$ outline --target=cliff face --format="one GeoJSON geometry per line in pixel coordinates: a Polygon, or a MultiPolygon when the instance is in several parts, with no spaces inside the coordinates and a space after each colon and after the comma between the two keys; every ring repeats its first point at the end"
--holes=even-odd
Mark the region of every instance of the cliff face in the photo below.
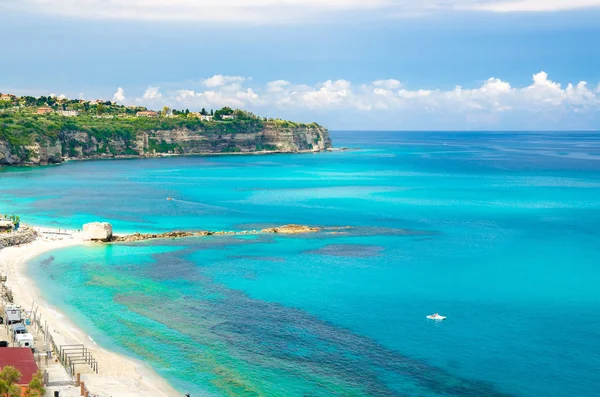
{"type": "Polygon", "coordinates": [[[60,142],[47,139],[42,139],[38,142],[26,145],[13,145],[6,141],[0,139],[0,166],[7,165],[40,164],[58,163],[62,161],[62,152],[60,142]]]}
{"type": "Polygon", "coordinates": [[[32,143],[25,145],[12,144],[0,138],[0,165],[15,165],[28,164],[32,165],[58,163],[67,158],[77,159],[118,157],[123,156],[159,156],[168,154],[190,155],[195,154],[240,153],[278,152],[285,153],[314,152],[326,150],[332,146],[328,131],[322,127],[314,125],[303,127],[280,127],[268,125],[258,132],[224,133],[200,130],[179,129],[138,132],[129,136],[120,136],[116,134],[110,137],[100,139],[87,132],[75,131],[60,132],[56,139],[40,136],[32,143]]]}

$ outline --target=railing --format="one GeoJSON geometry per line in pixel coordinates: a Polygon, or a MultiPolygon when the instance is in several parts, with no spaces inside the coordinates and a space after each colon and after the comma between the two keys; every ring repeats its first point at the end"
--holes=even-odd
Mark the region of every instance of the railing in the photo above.
{"type": "Polygon", "coordinates": [[[32,323],[57,356],[70,377],[75,378],[75,366],[79,364],[88,364],[95,373],[98,373],[98,362],[93,356],[91,352],[82,344],[74,345],[57,345],[48,329],[48,325],[47,322],[42,323],[42,318],[41,313],[38,313],[38,307],[36,307],[34,311],[31,312],[30,318],[32,319],[32,323]]]}
{"type": "Polygon", "coordinates": [[[98,373],[98,363],[89,350],[82,344],[76,345],[62,345],[60,346],[58,355],[60,360],[66,368],[68,367],[72,377],[75,373],[75,366],[79,364],[88,364],[92,370],[98,373]]]}

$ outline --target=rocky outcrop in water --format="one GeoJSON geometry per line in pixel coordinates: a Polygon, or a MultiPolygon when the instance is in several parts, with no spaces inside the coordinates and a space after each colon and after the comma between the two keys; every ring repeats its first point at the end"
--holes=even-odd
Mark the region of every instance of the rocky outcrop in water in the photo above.
{"type": "Polygon", "coordinates": [[[120,236],[116,235],[109,240],[105,240],[103,241],[120,242],[134,242],[155,239],[168,239],[205,236],[217,235],[238,235],[273,234],[277,233],[285,235],[315,233],[321,231],[320,228],[301,225],[285,225],[283,226],[258,230],[232,231],[174,231],[162,233],[145,233],[147,234],[138,233],[120,236]]]}
{"type": "Polygon", "coordinates": [[[291,225],[286,225],[279,227],[263,229],[261,232],[264,233],[269,233],[290,234],[297,234],[314,233],[320,231],[320,228],[311,227],[309,226],[290,224],[291,225]]]}
{"type": "Polygon", "coordinates": [[[100,241],[107,242],[112,240],[113,236],[112,225],[106,222],[94,222],[83,225],[83,230],[84,234],[89,240],[96,241],[100,241]]]}

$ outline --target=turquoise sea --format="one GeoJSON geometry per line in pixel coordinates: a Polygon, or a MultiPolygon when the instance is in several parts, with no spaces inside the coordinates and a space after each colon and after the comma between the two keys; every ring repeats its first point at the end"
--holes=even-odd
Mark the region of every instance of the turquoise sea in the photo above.
{"type": "Polygon", "coordinates": [[[334,144],[359,150],[305,155],[228,156],[75,162],[58,166],[0,169],[0,211],[16,212],[28,223],[76,228],[91,220],[109,220],[118,232],[159,231],[178,229],[239,230],[291,223],[352,228],[300,236],[222,236],[67,249],[46,254],[31,262],[29,271],[44,287],[46,298],[79,321],[92,337],[105,346],[147,361],[180,391],[205,396],[598,396],[600,383],[600,133],[400,133],[366,132],[333,132],[334,144]],[[424,317],[437,311],[449,318],[443,322],[431,322],[424,317]]]}

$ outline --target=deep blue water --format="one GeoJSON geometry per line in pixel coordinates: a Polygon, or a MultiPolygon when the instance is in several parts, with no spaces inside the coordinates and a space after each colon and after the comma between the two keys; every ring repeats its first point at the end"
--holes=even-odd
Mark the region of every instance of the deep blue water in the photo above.
{"type": "Polygon", "coordinates": [[[146,360],[180,390],[211,396],[595,396],[600,387],[597,371],[600,366],[600,202],[600,133],[423,133],[333,132],[334,144],[360,150],[309,155],[202,157],[78,162],[51,167],[0,170],[0,202],[30,223],[76,228],[90,220],[109,220],[118,231],[153,231],[177,229],[237,230],[290,223],[349,228],[302,236],[214,237],[68,249],[44,255],[32,263],[30,272],[47,287],[47,298],[80,321],[92,336],[108,347],[146,360]],[[429,321],[424,316],[437,311],[449,318],[440,324],[429,321]]]}

